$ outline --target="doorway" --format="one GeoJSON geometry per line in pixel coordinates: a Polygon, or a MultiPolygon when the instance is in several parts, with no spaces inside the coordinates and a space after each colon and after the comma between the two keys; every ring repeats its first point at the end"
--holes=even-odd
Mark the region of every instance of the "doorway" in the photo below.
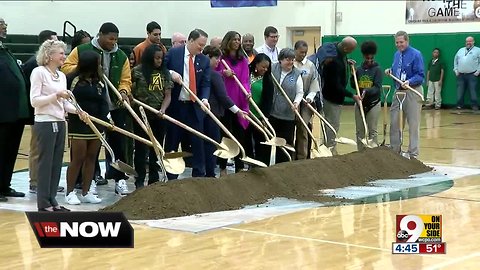
{"type": "Polygon", "coordinates": [[[302,40],[308,43],[308,51],[307,55],[313,54],[317,48],[321,45],[321,27],[317,26],[313,27],[287,27],[287,32],[290,36],[289,40],[291,41],[290,47],[291,45],[291,49],[297,41],[302,40]]]}

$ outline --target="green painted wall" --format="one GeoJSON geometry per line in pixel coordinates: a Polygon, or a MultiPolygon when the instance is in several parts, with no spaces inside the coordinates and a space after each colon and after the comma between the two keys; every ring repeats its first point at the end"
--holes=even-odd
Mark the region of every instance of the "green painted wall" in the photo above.
{"type": "MultiPolygon", "coordinates": [[[[410,45],[415,48],[421,51],[424,58],[425,66],[425,76],[427,71],[427,65],[431,58],[432,52],[435,47],[441,48],[441,57],[444,61],[446,66],[445,70],[444,81],[442,92],[442,104],[448,107],[456,105],[456,78],[453,69],[453,60],[458,49],[465,46],[465,38],[468,36],[478,37],[478,33],[462,32],[464,33],[444,33],[436,34],[432,33],[426,34],[410,34],[410,45]]],[[[355,37],[359,45],[357,48],[349,57],[357,61],[358,64],[363,60],[360,49],[360,45],[363,41],[372,40],[376,42],[378,48],[376,58],[382,69],[390,67],[392,63],[394,54],[396,50],[393,35],[360,35],[355,37]]],[[[321,43],[339,41],[346,36],[324,36],[321,43]]],[[[393,90],[393,80],[384,76],[383,85],[391,85],[393,90]]],[[[424,88],[424,94],[426,99],[427,88],[425,81],[424,88]]],[[[391,103],[392,94],[392,90],[387,101],[391,103]]],[[[469,104],[469,95],[466,94],[466,104],[469,104]]],[[[353,100],[347,98],[346,102],[353,104],[353,100]]],[[[348,88],[353,92],[356,92],[353,88],[348,88]]]]}

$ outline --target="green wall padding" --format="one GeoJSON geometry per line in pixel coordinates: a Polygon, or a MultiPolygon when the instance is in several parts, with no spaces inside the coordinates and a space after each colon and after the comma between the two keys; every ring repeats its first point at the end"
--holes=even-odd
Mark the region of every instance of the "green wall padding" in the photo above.
{"type": "MultiPolygon", "coordinates": [[[[425,67],[425,77],[426,75],[428,62],[432,59],[432,50],[437,47],[441,50],[441,57],[444,61],[445,65],[445,71],[442,92],[442,103],[444,106],[451,107],[456,105],[457,94],[456,85],[456,78],[453,69],[453,63],[455,54],[460,48],[465,46],[465,40],[467,36],[477,37],[478,33],[462,32],[464,33],[441,33],[409,34],[411,46],[421,51],[424,59],[425,67]]],[[[354,37],[358,43],[358,48],[348,56],[356,61],[358,66],[363,60],[360,49],[360,46],[363,41],[372,40],[377,43],[377,54],[375,58],[383,70],[391,66],[393,60],[393,56],[396,51],[393,35],[359,35],[354,37]]],[[[323,36],[322,43],[329,42],[338,42],[346,36],[323,36]]],[[[383,85],[391,85],[394,90],[393,80],[388,77],[384,76],[383,85]]],[[[424,95],[426,100],[427,88],[426,81],[424,84],[424,95]]],[[[467,90],[465,104],[469,104],[469,95],[467,90]]],[[[392,90],[387,100],[390,104],[393,94],[392,90]]],[[[353,104],[353,100],[348,98],[346,100],[346,104],[353,104]]],[[[355,89],[348,87],[349,90],[355,93],[355,89]]],[[[478,86],[477,88],[477,96],[478,94],[478,86]]]]}

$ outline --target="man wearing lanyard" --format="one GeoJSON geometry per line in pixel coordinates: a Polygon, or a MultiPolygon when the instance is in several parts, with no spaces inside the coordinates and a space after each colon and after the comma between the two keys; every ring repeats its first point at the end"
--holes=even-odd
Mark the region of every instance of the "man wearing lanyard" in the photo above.
{"type": "MultiPolygon", "coordinates": [[[[395,34],[395,45],[398,50],[394,55],[394,59],[392,67],[384,71],[386,75],[392,74],[403,82],[403,84],[395,83],[396,91],[402,91],[407,92],[403,104],[403,112],[409,127],[409,142],[408,153],[410,158],[417,158],[419,153],[419,135],[420,119],[422,104],[421,98],[411,91],[407,89],[408,85],[423,94],[423,89],[422,85],[424,80],[424,64],[422,55],[418,50],[410,46],[408,34],[404,31],[400,31],[395,34]]],[[[391,113],[390,142],[392,149],[396,152],[401,153],[399,122],[399,113],[400,105],[398,100],[394,98],[390,109],[391,113]]]]}
{"type": "Polygon", "coordinates": [[[480,48],[474,46],[474,37],[466,37],[466,47],[459,49],[454,59],[454,71],[457,78],[457,109],[462,109],[464,105],[464,98],[465,90],[468,86],[470,93],[471,106],[473,110],[478,111],[478,104],[476,90],[477,83],[478,77],[480,73],[480,48]]]}

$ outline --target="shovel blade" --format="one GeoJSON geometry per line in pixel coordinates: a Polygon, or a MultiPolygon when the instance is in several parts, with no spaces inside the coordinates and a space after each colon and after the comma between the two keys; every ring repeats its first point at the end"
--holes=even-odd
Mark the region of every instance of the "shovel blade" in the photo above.
{"type": "Polygon", "coordinates": [[[257,166],[262,167],[269,167],[266,164],[258,160],[253,159],[253,158],[248,157],[244,156],[246,157],[241,158],[242,161],[248,164],[257,166]]]}
{"type": "Polygon", "coordinates": [[[234,152],[228,151],[221,149],[217,149],[213,154],[218,157],[225,159],[232,158],[238,155],[238,153],[235,154],[234,152]]]}
{"type": "Polygon", "coordinates": [[[138,175],[138,173],[129,165],[119,160],[115,161],[117,162],[112,162],[111,165],[114,168],[130,176],[134,176],[137,177],[138,175]]]}
{"type": "Polygon", "coordinates": [[[292,146],[287,144],[283,146],[282,147],[291,152],[295,152],[295,148],[292,146]]]}
{"type": "Polygon", "coordinates": [[[185,168],[185,163],[183,159],[181,158],[178,158],[174,159],[164,159],[163,162],[164,166],[166,171],[172,174],[180,174],[184,172],[185,168]]]}
{"type": "Polygon", "coordinates": [[[231,152],[232,155],[236,156],[240,153],[240,149],[238,145],[231,139],[223,137],[221,141],[220,145],[225,148],[226,151],[231,152]]]}
{"type": "Polygon", "coordinates": [[[350,145],[357,146],[357,143],[353,140],[348,138],[342,137],[337,137],[339,138],[335,138],[335,141],[342,144],[346,144],[350,145]]]}

